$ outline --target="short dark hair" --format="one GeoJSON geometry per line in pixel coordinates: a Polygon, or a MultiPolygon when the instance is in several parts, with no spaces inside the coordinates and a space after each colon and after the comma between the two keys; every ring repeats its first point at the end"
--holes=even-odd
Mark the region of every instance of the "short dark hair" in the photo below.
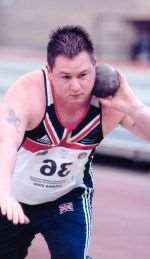
{"type": "Polygon", "coordinates": [[[94,57],[93,58],[94,49],[93,44],[88,33],[80,26],[68,26],[70,25],[62,27],[59,28],[50,35],[49,40],[47,47],[47,61],[49,66],[53,67],[55,62],[56,57],[59,55],[63,55],[69,58],[73,58],[83,51],[85,51],[89,54],[93,61],[94,57]]]}

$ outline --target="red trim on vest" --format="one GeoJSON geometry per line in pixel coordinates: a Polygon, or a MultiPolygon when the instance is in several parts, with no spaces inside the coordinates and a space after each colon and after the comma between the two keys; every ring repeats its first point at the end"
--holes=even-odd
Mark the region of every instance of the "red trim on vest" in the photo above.
{"type": "Polygon", "coordinates": [[[90,125],[84,126],[86,127],[82,129],[79,134],[76,134],[78,135],[73,137],[72,136],[71,141],[76,142],[80,140],[82,139],[80,138],[82,138],[89,134],[92,129],[97,128],[95,127],[99,125],[99,122],[100,118],[99,117],[95,120],[93,120],[93,123],[89,126],[90,125]]]}
{"type": "Polygon", "coordinates": [[[45,117],[44,124],[45,127],[49,136],[50,136],[50,138],[56,146],[57,145],[59,144],[59,143],[55,136],[53,132],[53,130],[47,118],[48,117],[45,117]]]}
{"type": "Polygon", "coordinates": [[[22,146],[22,147],[29,151],[31,151],[33,153],[38,151],[43,150],[50,148],[50,145],[38,143],[28,138],[27,137],[22,146]]]}

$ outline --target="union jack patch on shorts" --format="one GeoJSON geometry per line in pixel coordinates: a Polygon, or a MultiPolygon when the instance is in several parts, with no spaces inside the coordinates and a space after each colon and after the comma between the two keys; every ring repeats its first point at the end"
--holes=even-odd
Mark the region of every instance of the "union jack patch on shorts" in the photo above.
{"type": "Polygon", "coordinates": [[[67,202],[69,203],[64,203],[59,205],[59,213],[60,215],[66,213],[67,212],[74,211],[73,204],[72,202],[67,202]]]}

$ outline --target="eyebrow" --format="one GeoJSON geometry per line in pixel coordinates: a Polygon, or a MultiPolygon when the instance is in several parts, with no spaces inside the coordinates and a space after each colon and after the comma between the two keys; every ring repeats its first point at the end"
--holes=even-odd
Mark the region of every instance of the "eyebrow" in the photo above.
{"type": "MultiPolygon", "coordinates": [[[[71,75],[71,73],[70,72],[62,71],[61,70],[60,74],[65,75],[71,75]]],[[[78,74],[86,73],[89,72],[89,69],[85,69],[85,70],[79,72],[78,74]]]]}
{"type": "Polygon", "coordinates": [[[64,75],[68,74],[66,75],[71,75],[71,73],[69,72],[62,72],[64,71],[60,72],[60,74],[64,75]]]}

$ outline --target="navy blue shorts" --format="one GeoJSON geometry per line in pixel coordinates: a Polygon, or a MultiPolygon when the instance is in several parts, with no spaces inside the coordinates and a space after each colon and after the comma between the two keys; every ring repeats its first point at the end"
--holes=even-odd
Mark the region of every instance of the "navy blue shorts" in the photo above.
{"type": "Polygon", "coordinates": [[[79,197],[73,197],[68,195],[67,198],[61,199],[56,201],[34,206],[22,204],[25,213],[30,219],[30,223],[26,225],[14,225],[6,219],[6,217],[0,215],[0,259],[23,259],[27,256],[27,252],[32,240],[37,233],[41,233],[45,239],[49,249],[51,255],[51,259],[85,259],[87,254],[87,250],[89,242],[91,227],[91,218],[92,208],[91,204],[92,200],[92,190],[88,189],[79,197]]]}

